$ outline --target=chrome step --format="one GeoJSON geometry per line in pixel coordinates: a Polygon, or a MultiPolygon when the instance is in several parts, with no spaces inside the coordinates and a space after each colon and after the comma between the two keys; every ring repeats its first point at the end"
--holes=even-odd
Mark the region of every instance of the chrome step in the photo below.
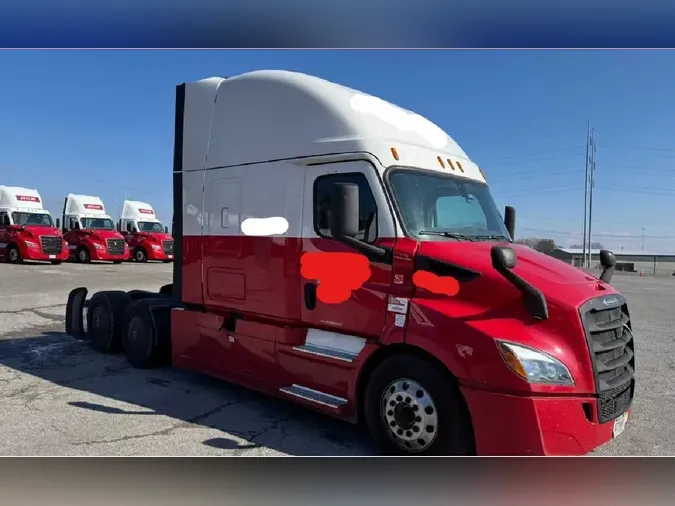
{"type": "Polygon", "coordinates": [[[349,402],[345,399],[295,384],[293,385],[281,388],[280,392],[299,398],[304,400],[336,409],[342,407],[349,402]]]}

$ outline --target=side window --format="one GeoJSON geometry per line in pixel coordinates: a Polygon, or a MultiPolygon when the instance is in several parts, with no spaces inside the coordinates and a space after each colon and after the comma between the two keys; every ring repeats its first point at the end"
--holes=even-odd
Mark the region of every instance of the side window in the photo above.
{"type": "Polygon", "coordinates": [[[345,173],[322,176],[317,178],[314,185],[314,227],[317,234],[326,237],[331,237],[330,228],[330,212],[332,184],[337,183],[348,183],[357,184],[359,188],[359,231],[356,238],[369,243],[375,242],[377,235],[377,206],[367,179],[363,173],[345,173]]]}
{"type": "Polygon", "coordinates": [[[472,195],[465,196],[459,195],[439,197],[436,201],[436,227],[440,228],[456,230],[467,229],[482,231],[487,230],[487,225],[484,212],[480,203],[476,197],[472,195]]]}
{"type": "Polygon", "coordinates": [[[77,218],[73,217],[70,217],[69,220],[69,229],[71,230],[75,230],[76,228],[77,222],[77,218]]]}
{"type": "Polygon", "coordinates": [[[8,226],[10,225],[10,221],[8,213],[4,212],[3,212],[1,213],[0,214],[0,225],[4,226],[8,226]]]}

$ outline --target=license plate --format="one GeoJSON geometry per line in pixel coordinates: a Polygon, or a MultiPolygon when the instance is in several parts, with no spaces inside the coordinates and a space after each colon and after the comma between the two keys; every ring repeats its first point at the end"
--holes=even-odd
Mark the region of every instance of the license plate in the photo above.
{"type": "Polygon", "coordinates": [[[56,255],[52,255],[54,254],[50,255],[49,254],[49,259],[55,259],[56,257],[56,255]]]}
{"type": "Polygon", "coordinates": [[[625,412],[616,419],[614,420],[613,435],[614,438],[618,437],[624,430],[625,428],[628,416],[628,412],[625,412]]]}

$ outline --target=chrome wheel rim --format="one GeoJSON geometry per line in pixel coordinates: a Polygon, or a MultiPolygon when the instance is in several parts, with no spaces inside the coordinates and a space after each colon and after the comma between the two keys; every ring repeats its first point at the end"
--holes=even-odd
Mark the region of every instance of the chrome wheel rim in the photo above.
{"type": "Polygon", "coordinates": [[[9,255],[10,261],[14,262],[15,261],[18,259],[18,250],[14,248],[12,248],[9,253],[9,255]]]}
{"type": "Polygon", "coordinates": [[[382,421],[390,438],[399,448],[411,453],[417,453],[425,450],[430,447],[437,435],[438,429],[438,416],[436,407],[432,397],[426,389],[416,382],[408,379],[399,379],[389,384],[383,393],[381,403],[381,411],[382,421]]]}

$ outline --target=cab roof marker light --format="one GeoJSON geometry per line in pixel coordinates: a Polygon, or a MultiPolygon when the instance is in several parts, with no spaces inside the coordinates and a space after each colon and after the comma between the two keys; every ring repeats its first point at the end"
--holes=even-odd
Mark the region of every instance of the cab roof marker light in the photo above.
{"type": "Polygon", "coordinates": [[[449,159],[447,159],[447,162],[450,168],[454,171],[456,170],[454,165],[452,161],[449,159]]]}
{"type": "Polygon", "coordinates": [[[390,147],[393,158],[397,161],[399,161],[399,156],[397,151],[395,147],[390,147]]]}
{"type": "Polygon", "coordinates": [[[445,168],[445,165],[442,158],[440,157],[442,156],[437,156],[437,159],[439,163],[442,168],[445,168]]]}
{"type": "Polygon", "coordinates": [[[457,166],[462,173],[464,173],[464,170],[460,162],[458,161],[456,161],[457,166]]]}

